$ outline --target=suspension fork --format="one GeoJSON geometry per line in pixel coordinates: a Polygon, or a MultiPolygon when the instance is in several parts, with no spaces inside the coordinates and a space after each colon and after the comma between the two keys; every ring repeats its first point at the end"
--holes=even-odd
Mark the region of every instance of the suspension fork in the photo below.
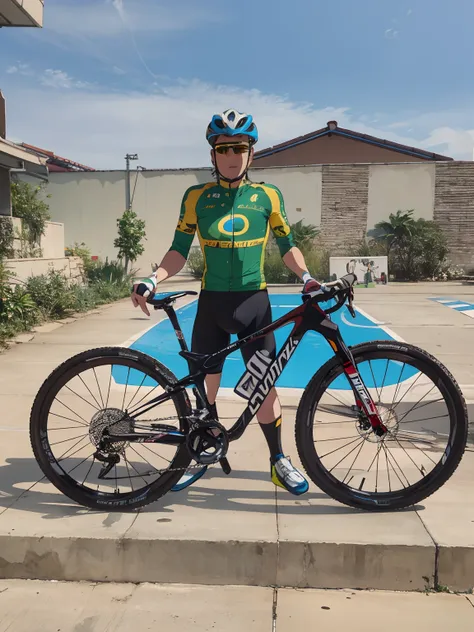
{"type": "Polygon", "coordinates": [[[328,342],[341,361],[343,366],[343,370],[353,391],[359,411],[364,412],[371,424],[374,433],[378,436],[384,436],[388,431],[381,419],[374,402],[357,369],[352,353],[343,340],[337,325],[329,321],[321,324],[325,329],[324,334],[328,342]]]}

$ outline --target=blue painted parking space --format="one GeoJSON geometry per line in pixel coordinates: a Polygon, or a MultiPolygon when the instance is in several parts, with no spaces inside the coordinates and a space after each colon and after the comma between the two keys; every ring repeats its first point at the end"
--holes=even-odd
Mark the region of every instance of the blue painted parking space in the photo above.
{"type": "Polygon", "coordinates": [[[474,305],[471,301],[467,301],[458,299],[451,297],[430,297],[429,300],[438,303],[447,307],[454,311],[459,312],[471,318],[474,318],[474,305]]]}
{"type": "MultiPolygon", "coordinates": [[[[334,355],[332,349],[323,337],[313,332],[307,332],[290,361],[277,382],[277,387],[304,388],[317,369],[334,355]]],[[[178,355],[179,346],[170,322],[166,319],[156,324],[130,346],[154,357],[163,363],[180,379],[189,373],[186,361],[178,355]]],[[[339,326],[346,344],[353,345],[372,340],[392,340],[392,336],[375,322],[358,311],[354,320],[345,307],[332,315],[333,321],[339,326]]],[[[245,370],[240,352],[238,351],[228,356],[224,367],[221,386],[233,389],[245,370]]],[[[277,319],[301,303],[300,294],[270,294],[273,318],[277,319]]],[[[192,329],[197,309],[197,300],[176,310],[185,338],[190,345],[192,329]]],[[[385,385],[394,384],[400,379],[400,368],[397,363],[391,362],[385,379],[385,385]]],[[[385,361],[378,361],[372,364],[378,386],[382,382],[383,372],[387,370],[385,361]]],[[[289,324],[276,332],[277,349],[281,347],[289,334],[293,325],[289,324]]],[[[342,376],[334,384],[335,388],[349,389],[346,379],[342,376]]],[[[125,381],[126,376],[121,374],[120,368],[116,366],[117,372],[113,375],[118,382],[125,381]]],[[[367,370],[367,374],[362,374],[367,386],[373,385],[373,378],[367,370]]],[[[403,380],[415,374],[414,370],[404,367],[403,380]]],[[[129,376],[129,383],[133,383],[133,379],[129,376]]]]}

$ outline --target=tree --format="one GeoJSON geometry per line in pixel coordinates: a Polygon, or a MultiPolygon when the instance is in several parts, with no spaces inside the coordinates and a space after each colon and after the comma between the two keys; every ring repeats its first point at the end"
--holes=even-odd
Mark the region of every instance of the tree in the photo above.
{"type": "Polygon", "coordinates": [[[412,216],[414,209],[404,211],[398,210],[396,214],[390,213],[388,221],[382,221],[375,224],[374,229],[368,231],[368,236],[373,238],[377,242],[386,244],[386,254],[389,255],[392,248],[394,246],[402,240],[411,236],[415,228],[415,221],[412,216]]]}
{"type": "Polygon", "coordinates": [[[303,225],[303,220],[299,220],[298,222],[294,223],[290,226],[292,235],[296,247],[303,249],[307,246],[310,246],[314,239],[318,236],[320,231],[317,226],[311,224],[303,225]]]}
{"type": "MultiPolygon", "coordinates": [[[[40,244],[40,240],[45,231],[46,222],[50,220],[51,216],[49,210],[49,205],[40,197],[45,185],[34,186],[26,182],[20,181],[11,182],[12,210],[12,216],[22,219],[22,223],[26,238],[31,247],[40,244]]],[[[45,197],[49,198],[50,194],[45,197]]]]}
{"type": "Polygon", "coordinates": [[[114,241],[114,246],[119,249],[118,257],[125,260],[125,271],[128,272],[128,267],[130,262],[134,262],[144,251],[144,247],[141,242],[145,238],[145,221],[138,218],[137,214],[131,210],[126,210],[121,218],[117,219],[118,231],[119,236],[114,241]]]}

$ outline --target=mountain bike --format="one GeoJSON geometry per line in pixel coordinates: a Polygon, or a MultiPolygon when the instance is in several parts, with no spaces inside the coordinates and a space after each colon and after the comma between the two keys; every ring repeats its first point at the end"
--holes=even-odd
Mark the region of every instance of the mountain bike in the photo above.
{"type": "Polygon", "coordinates": [[[405,342],[380,340],[347,347],[331,314],[345,306],[355,318],[353,302],[355,275],[348,275],[331,286],[325,295],[302,295],[302,303],[267,326],[213,354],[199,354],[189,351],[173,305],[178,299],[198,292],[185,291],[152,295],[147,302],[166,313],[174,329],[180,348],[179,354],[187,363],[189,373],[179,380],[161,361],[134,349],[117,347],[98,348],[79,353],[56,368],[41,386],[33,404],[30,421],[30,436],[34,455],[45,476],[64,494],[85,507],[109,511],[135,509],[156,501],[169,491],[189,466],[220,465],[227,475],[232,471],[226,456],[230,442],[238,440],[252,421],[268,393],[292,358],[306,351],[301,343],[304,336],[322,335],[335,354],[309,380],[298,405],[295,427],[295,443],[304,469],[316,486],[336,500],[356,508],[375,511],[400,509],[418,503],[441,487],[451,476],[461,460],[467,441],[468,420],[465,400],[452,374],[436,359],[423,350],[405,342]],[[253,340],[289,324],[291,332],[273,359],[260,350],[252,357],[234,390],[246,403],[244,411],[229,429],[211,414],[204,381],[206,370],[253,340]]]}

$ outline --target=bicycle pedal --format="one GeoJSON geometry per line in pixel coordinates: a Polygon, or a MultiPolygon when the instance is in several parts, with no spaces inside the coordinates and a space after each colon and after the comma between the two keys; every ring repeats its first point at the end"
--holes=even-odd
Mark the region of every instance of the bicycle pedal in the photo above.
{"type": "Polygon", "coordinates": [[[226,457],[220,459],[219,462],[225,474],[228,475],[231,473],[231,467],[226,457]]]}

